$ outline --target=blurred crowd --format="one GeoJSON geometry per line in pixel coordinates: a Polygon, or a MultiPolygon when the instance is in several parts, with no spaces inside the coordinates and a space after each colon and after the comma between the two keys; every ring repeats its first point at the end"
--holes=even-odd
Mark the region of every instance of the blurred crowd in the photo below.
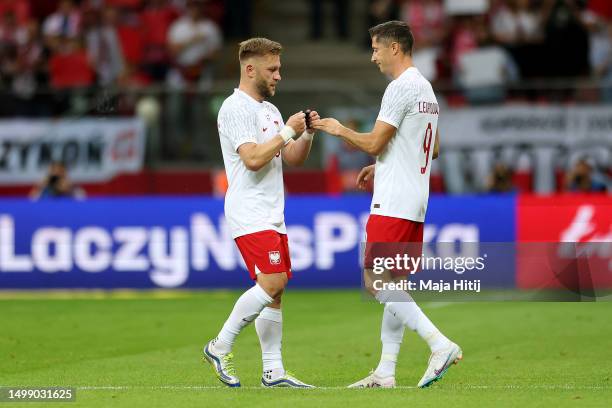
{"type": "Polygon", "coordinates": [[[180,87],[190,83],[203,83],[211,79],[212,63],[223,42],[222,27],[228,14],[223,1],[207,0],[0,0],[0,86],[6,98],[11,98],[10,103],[1,103],[0,114],[45,116],[62,113],[68,100],[62,92],[74,89],[85,89],[93,85],[145,86],[155,82],[167,82],[170,86],[180,87]]]}
{"type": "MultiPolygon", "coordinates": [[[[250,0],[0,0],[0,89],[4,100],[0,100],[0,115],[46,116],[63,113],[67,108],[69,89],[85,89],[93,85],[144,86],[154,83],[165,84],[172,89],[183,89],[190,84],[203,88],[211,83],[216,58],[225,37],[244,38],[251,35],[251,23],[254,5],[250,0]]],[[[596,78],[603,81],[598,99],[612,102],[612,2],[605,0],[492,0],[488,1],[398,0],[368,0],[367,27],[392,18],[408,21],[416,38],[415,61],[429,79],[450,82],[472,103],[491,102],[509,97],[501,86],[536,78],[596,78]]],[[[334,27],[339,38],[348,40],[353,3],[345,0],[291,0],[308,2],[310,7],[310,40],[319,40],[323,37],[324,3],[334,3],[334,27]]]]}
{"type": "MultiPolygon", "coordinates": [[[[431,80],[447,80],[459,87],[477,89],[466,93],[468,102],[490,102],[508,97],[500,87],[504,84],[513,83],[520,89],[521,81],[545,78],[570,80],[577,78],[591,78],[601,82],[602,91],[596,98],[612,103],[612,2],[608,0],[492,0],[488,2],[472,1],[412,0],[371,0],[369,11],[369,26],[392,18],[409,22],[415,37],[415,61],[431,80]]],[[[541,92],[528,92],[521,95],[536,98],[542,96],[541,92]]],[[[567,90],[558,97],[571,97],[572,93],[567,90]]]]}
{"type": "MultiPolygon", "coordinates": [[[[517,101],[574,103],[578,100],[599,103],[612,103],[612,0],[498,0],[482,1],[460,0],[369,0],[367,27],[393,19],[408,21],[415,37],[414,61],[424,75],[438,85],[439,94],[448,105],[457,106],[517,101]],[[589,84],[580,89],[578,82],[589,84]]],[[[513,160],[493,160],[489,174],[478,174],[472,169],[458,169],[454,192],[489,192],[493,193],[530,192],[534,190],[534,157],[521,164],[513,160]]],[[[612,192],[612,168],[607,154],[602,161],[588,156],[576,157],[555,163],[554,192],[612,192]]],[[[323,161],[328,168],[338,169],[339,183],[344,191],[355,190],[354,176],[369,158],[346,143],[325,139],[323,161]]],[[[441,171],[432,174],[432,192],[448,192],[448,180],[441,176],[441,171]]],[[[365,34],[363,41],[364,48],[370,48],[370,38],[365,34]]],[[[334,1],[337,8],[346,2],[334,1]]],[[[367,130],[372,123],[366,123],[363,129],[367,130]]],[[[339,30],[338,37],[343,38],[339,30]]]]}
{"type": "MultiPolygon", "coordinates": [[[[166,92],[160,100],[163,135],[160,139],[162,159],[186,158],[211,159],[208,134],[214,126],[205,113],[215,111],[203,91],[210,87],[223,41],[232,38],[238,40],[251,36],[255,5],[264,3],[253,0],[0,0],[0,117],[29,116],[49,117],[70,114],[134,114],[139,96],[130,96],[125,90],[160,84],[166,92]],[[120,98],[114,89],[122,89],[120,98]]],[[[612,0],[289,0],[302,3],[305,26],[310,21],[308,41],[317,41],[332,35],[343,41],[361,42],[369,50],[370,41],[366,28],[393,18],[409,22],[415,37],[414,61],[421,71],[437,85],[441,98],[450,105],[487,103],[512,100],[575,102],[576,81],[586,79],[595,84],[591,95],[578,100],[612,103],[612,0]],[[361,32],[352,32],[357,1],[368,7],[361,32]],[[333,18],[331,28],[326,19],[331,9],[333,18]]],[[[340,170],[343,189],[352,190],[355,173],[371,159],[334,139],[326,138],[322,151],[321,163],[323,167],[340,170]]],[[[565,168],[568,179],[559,178],[559,190],[586,190],[590,184],[584,180],[595,180],[593,190],[602,190],[597,165],[586,160],[577,162],[575,169],[565,168]]],[[[487,189],[491,191],[513,191],[521,179],[508,165],[500,164],[493,169],[487,189]]],[[[345,117],[353,127],[367,129],[368,125],[345,117]]],[[[610,168],[605,165],[602,174],[609,184],[610,168]]]]}

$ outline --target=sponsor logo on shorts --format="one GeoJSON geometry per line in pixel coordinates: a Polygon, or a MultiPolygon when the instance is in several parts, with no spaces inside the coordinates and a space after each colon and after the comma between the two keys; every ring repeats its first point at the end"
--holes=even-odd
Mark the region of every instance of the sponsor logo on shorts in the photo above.
{"type": "Polygon", "coordinates": [[[277,265],[281,263],[281,259],[280,252],[278,251],[270,251],[269,254],[269,259],[271,264],[273,265],[277,265]]]}

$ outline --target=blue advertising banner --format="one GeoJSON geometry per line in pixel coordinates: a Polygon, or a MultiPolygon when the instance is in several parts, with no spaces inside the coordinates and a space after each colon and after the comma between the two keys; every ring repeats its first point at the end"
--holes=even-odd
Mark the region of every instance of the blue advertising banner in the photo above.
{"type": "MultiPolygon", "coordinates": [[[[223,200],[206,197],[183,197],[147,198],[126,198],[91,199],[84,201],[61,200],[32,202],[27,200],[3,199],[0,203],[0,289],[87,288],[220,288],[245,287],[252,284],[223,215],[223,200]]],[[[290,285],[297,288],[356,287],[360,285],[360,250],[370,206],[370,196],[349,196],[339,197],[316,196],[312,197],[291,197],[286,200],[286,216],[294,277],[290,285]]],[[[466,251],[474,251],[475,245],[461,245],[467,242],[515,242],[515,197],[434,197],[430,201],[424,236],[424,253],[444,256],[461,256],[466,251]],[[440,245],[452,241],[455,245],[440,245]]],[[[514,260],[503,261],[512,273],[503,278],[507,284],[514,284],[514,260]]]]}

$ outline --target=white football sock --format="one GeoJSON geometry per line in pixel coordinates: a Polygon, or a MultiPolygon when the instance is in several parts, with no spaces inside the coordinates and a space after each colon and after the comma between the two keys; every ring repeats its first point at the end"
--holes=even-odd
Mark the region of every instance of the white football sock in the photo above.
{"type": "Polygon", "coordinates": [[[375,371],[378,376],[383,377],[395,376],[396,365],[401,343],[402,343],[405,327],[401,320],[395,317],[386,304],[385,304],[382,321],[381,330],[382,351],[380,361],[375,371]]]}
{"type": "Polygon", "coordinates": [[[274,300],[256,283],[252,288],[244,292],[236,302],[231,313],[217,337],[214,343],[214,350],[223,354],[231,352],[235,339],[242,329],[252,322],[264,308],[274,300]]]}
{"type": "Polygon", "coordinates": [[[449,345],[450,341],[439,331],[422,311],[407,292],[399,291],[386,291],[377,292],[376,299],[385,304],[393,314],[407,326],[412,330],[417,332],[420,337],[427,342],[432,352],[436,352],[445,348],[449,345]],[[394,301],[387,301],[392,298],[394,301]]]}
{"type": "Polygon", "coordinates": [[[275,370],[275,377],[284,376],[284,369],[282,361],[281,347],[282,341],[282,310],[266,307],[261,312],[255,321],[255,326],[261,346],[262,351],[263,371],[275,370]],[[278,371],[281,374],[276,374],[278,371]]]}

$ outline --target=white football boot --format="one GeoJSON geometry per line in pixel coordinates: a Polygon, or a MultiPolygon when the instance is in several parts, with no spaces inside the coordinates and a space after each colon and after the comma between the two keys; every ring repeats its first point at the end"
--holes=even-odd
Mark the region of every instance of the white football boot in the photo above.
{"type": "Polygon", "coordinates": [[[372,370],[369,375],[363,379],[352,384],[346,388],[393,388],[395,387],[395,376],[384,377],[380,377],[372,370]]]}
{"type": "Polygon", "coordinates": [[[445,373],[453,364],[457,364],[462,358],[462,350],[457,344],[450,342],[448,346],[443,350],[432,353],[429,359],[428,366],[423,376],[419,382],[417,387],[424,388],[428,387],[432,384],[442,378],[445,373]]]}

